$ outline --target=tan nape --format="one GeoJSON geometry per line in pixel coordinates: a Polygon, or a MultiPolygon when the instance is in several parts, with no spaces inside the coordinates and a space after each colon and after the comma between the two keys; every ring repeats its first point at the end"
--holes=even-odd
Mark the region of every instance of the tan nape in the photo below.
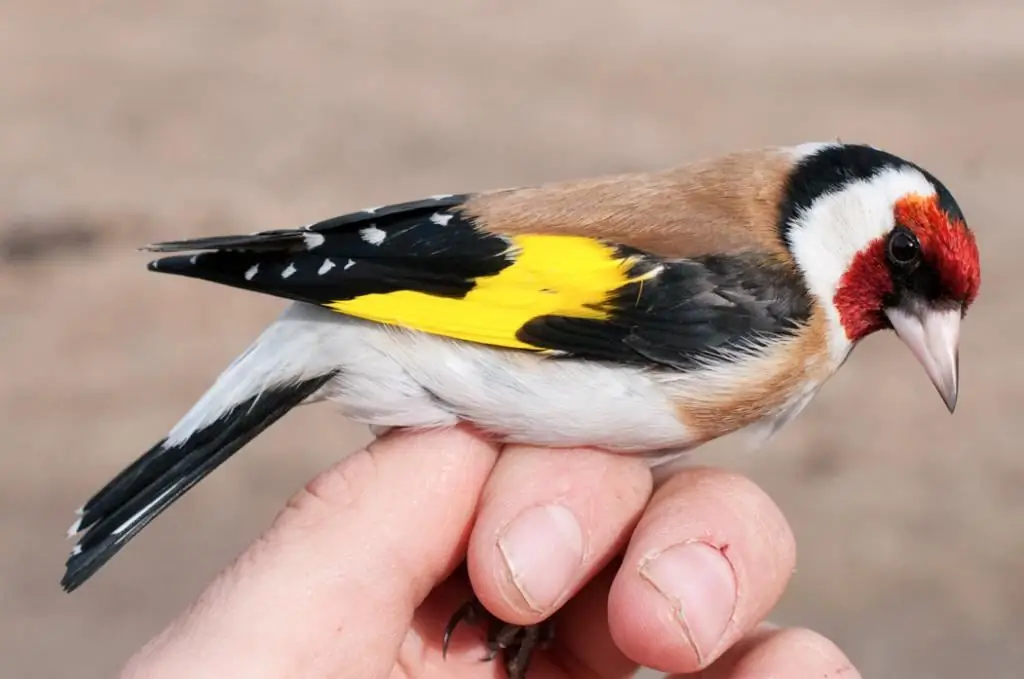
{"type": "Polygon", "coordinates": [[[479,228],[496,234],[555,233],[601,238],[668,257],[689,257],[710,254],[733,254],[744,251],[775,253],[786,259],[791,259],[778,235],[777,224],[784,183],[794,165],[794,156],[785,148],[774,148],[743,151],[658,172],[626,174],[474,194],[459,210],[472,219],[479,228]]]}

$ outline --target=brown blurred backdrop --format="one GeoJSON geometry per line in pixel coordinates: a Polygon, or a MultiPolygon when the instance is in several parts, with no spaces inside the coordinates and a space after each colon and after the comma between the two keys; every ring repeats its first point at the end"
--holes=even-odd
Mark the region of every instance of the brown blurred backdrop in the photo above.
{"type": "Polygon", "coordinates": [[[960,409],[951,418],[911,356],[891,335],[868,340],[802,416],[761,452],[721,444],[696,458],[746,471],[771,492],[795,525],[800,567],[775,620],[816,627],[836,640],[868,676],[1019,678],[1024,661],[1024,414],[1021,281],[1024,88],[1024,4],[999,0],[818,3],[518,0],[513,2],[283,0],[36,2],[0,0],[0,674],[12,677],[111,677],[125,657],[165,624],[261,529],[302,482],[367,436],[323,407],[293,413],[171,509],[83,589],[68,597],[58,589],[72,509],[170,427],[228,362],[283,306],[277,301],[209,284],[147,274],[136,247],[151,240],[295,226],[351,209],[429,195],[668,165],[737,148],[835,138],[868,142],[911,157],[939,175],[957,195],[981,242],[984,275],[981,298],[965,323],[960,409]]]}

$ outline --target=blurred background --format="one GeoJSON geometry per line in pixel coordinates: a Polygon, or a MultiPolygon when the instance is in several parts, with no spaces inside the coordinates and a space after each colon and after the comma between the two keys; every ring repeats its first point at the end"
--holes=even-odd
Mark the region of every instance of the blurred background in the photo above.
{"type": "Polygon", "coordinates": [[[69,597],[58,588],[73,509],[163,433],[283,305],[280,301],[199,282],[147,274],[137,247],[153,240],[290,227],[370,205],[417,197],[672,165],[739,148],[835,138],[869,142],[922,163],[952,187],[979,238],[984,271],[981,297],[965,323],[960,408],[951,418],[909,352],[890,335],[870,338],[799,419],[760,452],[725,444],[702,450],[695,460],[743,470],[764,486],[790,516],[800,548],[798,572],[774,620],[818,628],[842,646],[867,677],[1019,677],[1024,661],[1024,399],[1021,278],[1024,87],[1024,4],[996,0],[833,3],[519,0],[513,2],[280,0],[35,2],[0,0],[0,640],[0,665],[9,677],[111,677],[126,657],[187,605],[209,579],[268,524],[284,501],[308,478],[368,438],[326,407],[294,412],[172,508],[84,588],[69,597]]]}

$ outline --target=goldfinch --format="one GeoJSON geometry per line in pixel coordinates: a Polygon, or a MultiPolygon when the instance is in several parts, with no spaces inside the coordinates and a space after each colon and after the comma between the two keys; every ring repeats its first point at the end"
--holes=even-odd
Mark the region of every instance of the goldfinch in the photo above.
{"type": "MultiPolygon", "coordinates": [[[[798,414],[863,337],[892,328],[921,364],[952,413],[957,400],[960,321],[979,292],[980,268],[977,244],[954,197],[938,179],[914,163],[870,146],[835,142],[747,150],[667,170],[430,198],[361,210],[299,228],[159,243],[147,249],[171,255],[150,262],[149,270],[208,280],[293,301],[222,374],[168,434],[90,498],[69,534],[79,534],[61,584],[69,592],[82,584],[168,506],[267,427],[299,404],[332,400],[347,417],[376,429],[448,427],[466,421],[500,441],[555,446],[592,446],[660,461],[733,431],[747,430],[765,438],[798,414]]],[[[512,675],[543,633],[511,628],[491,639],[492,651],[505,650],[512,675]]]]}

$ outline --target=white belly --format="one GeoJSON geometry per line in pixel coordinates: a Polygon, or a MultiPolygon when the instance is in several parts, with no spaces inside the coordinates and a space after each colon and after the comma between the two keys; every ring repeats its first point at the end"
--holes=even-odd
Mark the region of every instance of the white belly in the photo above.
{"type": "Polygon", "coordinates": [[[329,400],[353,421],[377,427],[448,427],[462,420],[480,427],[503,441],[558,446],[594,446],[622,452],[644,451],[649,453],[686,450],[703,440],[679,419],[677,406],[688,399],[704,399],[711,393],[733,388],[732,382],[750,371],[710,370],[689,374],[565,359],[547,359],[525,352],[490,348],[362,321],[314,306],[296,303],[290,306],[226,371],[169,435],[170,440],[182,439],[219,416],[227,409],[269,385],[321,375],[335,369],[338,375],[306,402],[329,400]]]}

